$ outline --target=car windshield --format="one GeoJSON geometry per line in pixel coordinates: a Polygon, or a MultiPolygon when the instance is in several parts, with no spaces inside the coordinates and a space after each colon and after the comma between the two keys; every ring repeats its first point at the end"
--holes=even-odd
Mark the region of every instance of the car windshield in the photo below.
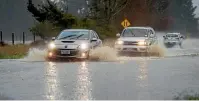
{"type": "Polygon", "coordinates": [[[178,35],[174,34],[170,34],[166,35],[166,37],[178,37],[178,35]]]}
{"type": "Polygon", "coordinates": [[[89,31],[65,31],[61,32],[61,34],[56,38],[59,40],[64,39],[68,39],[73,40],[71,39],[75,40],[79,40],[77,39],[82,40],[88,40],[89,38],[89,31]]]}
{"type": "Polygon", "coordinates": [[[148,35],[148,33],[146,29],[128,29],[124,30],[124,31],[122,35],[122,37],[147,37],[148,35]]]}

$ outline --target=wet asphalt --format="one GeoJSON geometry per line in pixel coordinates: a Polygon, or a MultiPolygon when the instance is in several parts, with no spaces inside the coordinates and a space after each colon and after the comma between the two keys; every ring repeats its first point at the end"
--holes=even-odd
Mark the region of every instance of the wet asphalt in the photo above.
{"type": "Polygon", "coordinates": [[[127,60],[114,61],[110,62],[106,61],[91,62],[53,62],[37,61],[11,60],[0,60],[0,99],[3,100],[67,100],[171,100],[180,93],[184,91],[199,91],[199,56],[183,56],[181,57],[159,58],[151,58],[141,57],[131,58],[127,60]]]}

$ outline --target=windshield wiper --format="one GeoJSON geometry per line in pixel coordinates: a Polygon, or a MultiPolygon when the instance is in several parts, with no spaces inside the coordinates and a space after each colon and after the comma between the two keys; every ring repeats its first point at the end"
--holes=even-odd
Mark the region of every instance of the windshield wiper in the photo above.
{"type": "Polygon", "coordinates": [[[64,39],[75,36],[77,35],[70,35],[62,38],[59,38],[59,40],[64,39]]]}
{"type": "Polygon", "coordinates": [[[76,37],[70,38],[70,40],[73,39],[77,39],[85,34],[82,34],[76,37]]]}
{"type": "Polygon", "coordinates": [[[130,30],[131,33],[134,37],[135,35],[133,32],[133,31],[130,30]]]}

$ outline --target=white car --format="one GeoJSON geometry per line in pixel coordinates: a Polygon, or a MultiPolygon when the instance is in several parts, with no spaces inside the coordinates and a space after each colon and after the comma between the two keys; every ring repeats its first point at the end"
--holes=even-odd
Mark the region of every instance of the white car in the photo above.
{"type": "Polygon", "coordinates": [[[149,49],[152,45],[158,44],[158,42],[156,34],[153,28],[149,27],[128,27],[126,28],[122,31],[121,35],[119,34],[116,35],[120,38],[118,38],[115,44],[115,48],[117,49],[119,53],[127,53],[142,52],[147,53],[149,49]]]}
{"type": "Polygon", "coordinates": [[[164,43],[166,47],[171,47],[175,45],[179,45],[181,47],[183,39],[184,39],[184,35],[183,37],[180,33],[167,33],[164,37],[163,35],[164,41],[164,43]]]}
{"type": "Polygon", "coordinates": [[[83,29],[69,29],[67,30],[63,30],[56,38],[52,38],[54,39],[48,46],[48,59],[63,58],[74,58],[87,59],[89,56],[89,52],[90,50],[100,46],[102,45],[102,41],[100,39],[98,35],[95,31],[91,30],[83,29]]]}

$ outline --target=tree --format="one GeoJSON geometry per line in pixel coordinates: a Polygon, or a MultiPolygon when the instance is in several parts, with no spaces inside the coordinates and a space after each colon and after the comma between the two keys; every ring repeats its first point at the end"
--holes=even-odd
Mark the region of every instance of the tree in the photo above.
{"type": "Polygon", "coordinates": [[[124,17],[128,19],[131,23],[132,26],[150,26],[157,30],[168,31],[166,30],[178,31],[194,33],[199,31],[198,30],[197,28],[198,26],[198,18],[196,18],[194,13],[196,8],[196,7],[193,6],[192,1],[193,0],[130,0],[122,11],[117,14],[115,21],[117,26],[122,29],[123,28],[120,23],[124,20],[124,17]]]}
{"type": "Polygon", "coordinates": [[[59,4],[57,3],[52,2],[49,0],[45,0],[47,1],[46,4],[40,5],[37,6],[39,7],[34,6],[34,3],[33,5],[32,0],[28,0],[28,5],[27,7],[28,11],[32,13],[34,18],[38,21],[41,22],[43,22],[47,20],[48,21],[54,24],[62,27],[63,28],[71,28],[73,24],[77,23],[76,22],[76,18],[73,15],[69,14],[58,8],[59,7],[55,4],[59,4]]]}
{"type": "Polygon", "coordinates": [[[172,30],[177,30],[181,31],[194,33],[198,31],[198,18],[195,17],[195,9],[198,7],[194,7],[192,1],[193,0],[172,0],[170,4],[171,4],[169,8],[170,8],[168,14],[168,15],[172,16],[172,17],[174,20],[174,24],[170,26],[172,30]]]}
{"type": "Polygon", "coordinates": [[[109,24],[114,16],[116,16],[116,14],[117,14],[125,7],[129,0],[92,0],[91,7],[91,12],[92,14],[91,18],[98,20],[100,21],[98,22],[103,22],[107,24],[109,24]]]}
{"type": "Polygon", "coordinates": [[[31,29],[30,27],[30,31],[36,35],[42,37],[40,38],[44,39],[48,37],[52,37],[55,36],[60,32],[60,28],[54,25],[50,22],[48,21],[43,21],[45,22],[40,22],[35,24],[31,29]]]}

